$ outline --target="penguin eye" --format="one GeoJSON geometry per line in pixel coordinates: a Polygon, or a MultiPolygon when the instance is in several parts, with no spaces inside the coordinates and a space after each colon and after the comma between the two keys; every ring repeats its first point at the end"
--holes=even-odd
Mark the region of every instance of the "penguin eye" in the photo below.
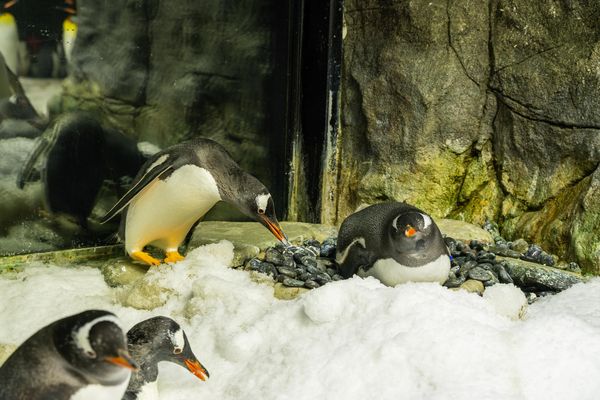
{"type": "Polygon", "coordinates": [[[259,208],[258,211],[259,214],[263,215],[265,212],[266,211],[262,208],[259,208]]]}
{"type": "Polygon", "coordinates": [[[174,354],[181,354],[182,352],[182,348],[178,347],[175,347],[173,351],[174,354]]]}
{"type": "Polygon", "coordinates": [[[90,358],[96,358],[96,353],[94,351],[90,350],[86,351],[85,350],[85,355],[90,358]]]}

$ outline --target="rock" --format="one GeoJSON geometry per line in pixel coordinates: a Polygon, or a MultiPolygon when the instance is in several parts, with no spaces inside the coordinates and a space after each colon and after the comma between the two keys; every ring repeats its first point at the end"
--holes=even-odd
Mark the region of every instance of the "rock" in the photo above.
{"type": "Polygon", "coordinates": [[[484,291],[484,287],[483,283],[477,280],[469,279],[468,279],[458,288],[452,289],[455,290],[464,290],[471,293],[476,293],[481,295],[484,291]]]}
{"type": "Polygon", "coordinates": [[[457,275],[451,273],[448,279],[443,285],[444,286],[450,288],[456,288],[461,286],[466,280],[465,276],[461,274],[457,275]]]}
{"type": "Polygon", "coordinates": [[[518,258],[521,256],[521,253],[504,246],[490,246],[488,249],[489,252],[493,252],[494,254],[507,257],[518,258]]]}
{"type": "Polygon", "coordinates": [[[148,267],[133,262],[127,257],[123,256],[112,259],[109,261],[104,263],[100,268],[105,280],[108,285],[113,287],[131,284],[144,277],[148,268],[148,267]]]}
{"type": "Polygon", "coordinates": [[[468,273],[468,278],[473,279],[483,282],[485,282],[493,279],[493,276],[491,272],[484,269],[479,266],[472,268],[468,273]]]}
{"type": "Polygon", "coordinates": [[[462,221],[450,219],[436,219],[435,221],[440,230],[443,234],[456,240],[469,243],[473,240],[477,241],[479,243],[483,243],[487,244],[494,243],[491,234],[476,225],[462,221]]]}
{"type": "Polygon", "coordinates": [[[137,309],[152,310],[165,304],[168,298],[168,296],[174,293],[171,289],[162,287],[157,282],[148,282],[144,279],[140,279],[135,282],[125,291],[121,293],[121,304],[126,307],[132,307],[137,309]]]}
{"type": "Polygon", "coordinates": [[[524,239],[520,238],[512,242],[512,250],[513,250],[521,254],[526,252],[529,248],[529,244],[524,239]]]}
{"type": "Polygon", "coordinates": [[[508,258],[500,258],[500,261],[504,261],[504,268],[511,277],[516,285],[523,288],[534,287],[541,291],[549,290],[554,292],[564,290],[577,283],[583,282],[584,278],[580,275],[571,272],[516,259],[508,258]]]}
{"type": "Polygon", "coordinates": [[[274,286],[274,296],[281,300],[290,300],[295,298],[304,293],[309,291],[309,289],[301,287],[290,287],[286,286],[281,283],[276,283],[274,286]]]}

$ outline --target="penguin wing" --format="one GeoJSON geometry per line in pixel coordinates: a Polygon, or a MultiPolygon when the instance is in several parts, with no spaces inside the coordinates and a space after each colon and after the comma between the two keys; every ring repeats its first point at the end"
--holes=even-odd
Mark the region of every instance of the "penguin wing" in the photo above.
{"type": "Polygon", "coordinates": [[[163,174],[167,175],[172,172],[175,163],[170,160],[175,157],[169,157],[167,153],[159,153],[147,161],[149,162],[149,167],[143,175],[137,179],[133,185],[113,207],[108,211],[106,215],[102,217],[100,223],[105,223],[111,219],[125,208],[141,190],[145,188],[149,184],[163,174]],[[161,160],[162,156],[166,159],[161,160]]]}

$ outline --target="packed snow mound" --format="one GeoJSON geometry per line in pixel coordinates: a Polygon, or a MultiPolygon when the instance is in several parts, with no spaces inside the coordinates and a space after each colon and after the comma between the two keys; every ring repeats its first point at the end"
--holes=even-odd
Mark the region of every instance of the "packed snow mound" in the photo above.
{"type": "Polygon", "coordinates": [[[374,279],[354,278],[325,285],[290,301],[276,300],[272,294],[272,287],[252,281],[248,273],[227,268],[232,256],[232,246],[228,241],[195,249],[183,262],[158,268],[148,279],[173,290],[163,306],[148,313],[119,305],[120,289],[108,288],[97,270],[83,267],[65,268],[32,265],[16,276],[0,276],[0,343],[18,344],[42,326],[56,319],[90,308],[108,309],[118,314],[127,328],[153,315],[170,315],[184,327],[195,353],[212,375],[207,382],[201,382],[178,366],[162,363],[159,382],[160,399],[238,399],[251,397],[265,399],[504,399],[596,399],[600,390],[600,278],[576,286],[558,295],[542,299],[530,306],[524,320],[512,320],[497,304],[506,288],[498,289],[488,298],[427,283],[409,283],[392,288],[384,286],[374,279]]]}

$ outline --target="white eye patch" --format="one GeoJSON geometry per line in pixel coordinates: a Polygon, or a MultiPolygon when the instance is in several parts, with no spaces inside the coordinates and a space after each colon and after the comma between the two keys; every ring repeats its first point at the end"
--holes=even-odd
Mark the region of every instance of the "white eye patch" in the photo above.
{"type": "Polygon", "coordinates": [[[432,220],[431,219],[428,215],[422,214],[421,215],[423,219],[423,229],[425,229],[432,224],[432,220]]]}
{"type": "Polygon", "coordinates": [[[106,315],[95,319],[85,324],[73,333],[73,337],[75,344],[87,354],[94,354],[95,356],[95,351],[93,349],[89,340],[89,333],[93,327],[97,324],[101,322],[108,321],[113,323],[121,328],[120,322],[116,316],[110,315],[106,315]]]}
{"type": "Polygon", "coordinates": [[[183,350],[185,346],[185,339],[184,334],[182,329],[179,329],[175,332],[169,332],[169,337],[171,341],[176,349],[183,350]]]}
{"type": "Polygon", "coordinates": [[[268,201],[271,197],[271,195],[269,194],[261,194],[263,195],[259,195],[255,198],[256,206],[257,204],[257,209],[262,209],[260,210],[266,211],[268,203],[268,201]]]}

